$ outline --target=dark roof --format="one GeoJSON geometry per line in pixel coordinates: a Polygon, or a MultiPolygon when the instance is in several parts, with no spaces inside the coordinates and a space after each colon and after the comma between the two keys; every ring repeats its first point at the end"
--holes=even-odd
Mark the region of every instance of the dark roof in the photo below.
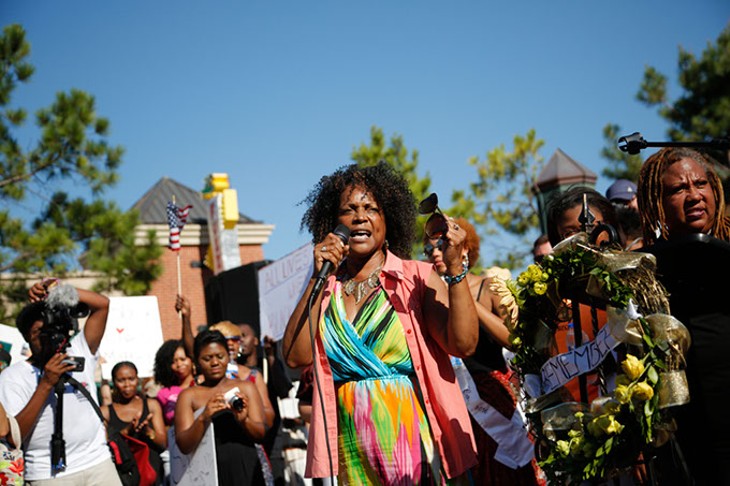
{"type": "MultiPolygon", "coordinates": [[[[144,194],[132,207],[140,212],[140,222],[144,224],[167,224],[166,208],[168,203],[175,197],[175,202],[180,208],[188,204],[192,205],[188,218],[188,223],[207,224],[206,209],[207,202],[202,196],[201,192],[192,189],[168,177],[163,177],[144,194]]],[[[244,215],[239,213],[239,223],[257,224],[261,222],[253,220],[244,215]]]]}
{"type": "Polygon", "coordinates": [[[562,185],[573,184],[581,182],[588,183],[595,183],[597,179],[596,174],[573,159],[558,148],[552,156],[537,178],[536,185],[542,187],[547,187],[555,185],[562,185]]]}

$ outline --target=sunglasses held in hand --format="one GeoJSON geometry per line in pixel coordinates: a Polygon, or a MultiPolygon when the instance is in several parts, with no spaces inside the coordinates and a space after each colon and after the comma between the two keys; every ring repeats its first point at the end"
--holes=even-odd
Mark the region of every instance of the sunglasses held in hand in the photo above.
{"type": "Polygon", "coordinates": [[[426,236],[430,239],[440,239],[448,230],[448,224],[445,216],[438,206],[438,197],[436,193],[431,193],[430,195],[419,203],[419,214],[431,214],[431,217],[427,221],[424,229],[426,236]]]}

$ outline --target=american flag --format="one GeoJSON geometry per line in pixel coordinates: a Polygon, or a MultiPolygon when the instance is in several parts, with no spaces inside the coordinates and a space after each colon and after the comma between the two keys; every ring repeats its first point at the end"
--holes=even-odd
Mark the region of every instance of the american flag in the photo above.
{"type": "Polygon", "coordinates": [[[181,247],[180,242],[180,233],[187,221],[187,218],[192,205],[188,205],[182,208],[178,207],[174,202],[168,202],[167,207],[167,218],[170,231],[169,240],[169,248],[174,251],[179,251],[181,247]]]}

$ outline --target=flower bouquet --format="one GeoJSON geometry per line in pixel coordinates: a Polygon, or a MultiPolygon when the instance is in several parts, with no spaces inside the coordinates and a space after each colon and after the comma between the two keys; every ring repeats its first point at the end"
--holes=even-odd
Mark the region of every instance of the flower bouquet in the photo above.
{"type": "Polygon", "coordinates": [[[562,242],[539,264],[530,265],[516,280],[495,280],[491,289],[501,297],[500,305],[505,312],[514,357],[511,364],[519,377],[526,396],[525,409],[531,431],[535,436],[539,463],[550,480],[558,483],[598,479],[617,476],[651,453],[651,449],[667,441],[673,430],[673,421],[666,408],[688,401],[683,357],[689,346],[689,335],[685,327],[670,315],[666,292],[655,278],[655,260],[648,254],[595,248],[583,232],[562,242]],[[592,340],[573,350],[556,355],[555,334],[558,326],[571,318],[573,307],[580,303],[606,310],[607,320],[592,340]],[[577,402],[560,393],[569,379],[600,368],[607,356],[619,356],[619,366],[610,388],[589,403],[577,402]]]}

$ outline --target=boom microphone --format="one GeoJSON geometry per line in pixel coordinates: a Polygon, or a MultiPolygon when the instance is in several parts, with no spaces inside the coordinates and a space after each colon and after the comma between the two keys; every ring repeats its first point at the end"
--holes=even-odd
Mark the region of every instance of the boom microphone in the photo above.
{"type": "MultiPolygon", "coordinates": [[[[321,290],[328,275],[331,271],[333,265],[331,261],[325,260],[318,274],[313,288],[312,295],[316,296],[321,290]]],[[[333,233],[340,238],[344,245],[348,244],[350,232],[349,228],[345,224],[340,224],[334,229],[333,233]]]]}

